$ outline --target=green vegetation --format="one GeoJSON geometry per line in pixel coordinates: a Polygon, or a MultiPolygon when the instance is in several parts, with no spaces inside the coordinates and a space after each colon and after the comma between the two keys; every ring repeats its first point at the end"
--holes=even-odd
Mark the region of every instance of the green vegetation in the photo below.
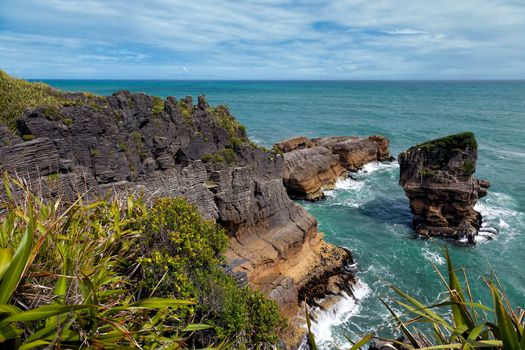
{"type": "Polygon", "coordinates": [[[60,176],[59,173],[52,173],[48,175],[47,174],[47,179],[50,181],[54,182],[59,180],[60,176]]]}
{"type": "Polygon", "coordinates": [[[233,146],[235,144],[239,145],[245,142],[249,142],[245,135],[246,130],[244,126],[240,123],[231,115],[229,110],[227,106],[220,105],[215,108],[209,108],[208,111],[213,115],[218,126],[226,130],[230,138],[230,142],[233,146]]]}
{"type": "Polygon", "coordinates": [[[93,157],[99,157],[101,153],[100,152],[100,151],[94,148],[91,148],[90,151],[90,155],[93,157]]]}
{"type": "Polygon", "coordinates": [[[117,143],[118,148],[122,151],[125,152],[127,152],[129,148],[127,144],[121,140],[120,139],[117,143]]]}
{"type": "Polygon", "coordinates": [[[466,174],[470,174],[469,175],[473,173],[475,169],[472,161],[468,159],[463,163],[463,170],[466,174]]]}
{"type": "Polygon", "coordinates": [[[147,253],[139,259],[144,270],[139,289],[148,293],[153,290],[158,295],[166,297],[198,300],[199,304],[179,309],[175,319],[182,320],[188,317],[207,315],[206,322],[213,325],[219,341],[230,340],[239,346],[250,344],[272,343],[276,341],[275,331],[281,322],[277,306],[258,293],[246,288],[240,289],[232,278],[225,275],[220,266],[222,262],[222,254],[227,246],[227,236],[223,228],[210,221],[203,221],[193,206],[181,199],[162,198],[157,200],[149,211],[146,219],[141,222],[140,231],[144,233],[140,239],[140,250],[147,253]]]}
{"type": "Polygon", "coordinates": [[[23,140],[26,141],[30,141],[34,139],[34,136],[31,134],[26,134],[22,135],[23,140]]]}
{"type": "Polygon", "coordinates": [[[427,151],[431,151],[436,148],[444,148],[451,151],[454,150],[459,150],[467,148],[473,149],[473,150],[477,149],[477,143],[474,134],[471,132],[464,132],[429,141],[412,147],[410,150],[421,149],[427,151]]]}
{"type": "Polygon", "coordinates": [[[8,181],[6,176],[5,185],[6,201],[2,202],[0,233],[0,347],[12,349],[48,348],[149,349],[163,348],[180,349],[197,347],[250,349],[265,348],[276,341],[276,332],[282,323],[276,304],[248,288],[239,288],[232,278],[224,274],[220,266],[227,239],[224,230],[215,223],[203,220],[192,206],[181,199],[159,198],[149,207],[139,198],[130,197],[126,200],[105,200],[84,204],[80,199],[68,208],[63,208],[59,202],[46,202],[34,196],[17,181],[8,181]],[[16,186],[18,196],[13,195],[16,186]]]}
{"type": "Polygon", "coordinates": [[[160,116],[161,114],[164,110],[164,100],[156,96],[154,96],[153,99],[153,106],[151,110],[154,117],[160,116]]]}
{"type": "Polygon", "coordinates": [[[32,83],[21,79],[17,79],[10,76],[2,70],[0,70],[0,106],[3,106],[0,110],[0,123],[7,125],[14,130],[16,119],[21,116],[26,109],[38,107],[57,108],[60,102],[60,92],[43,83],[32,83]]]}
{"type": "Polygon", "coordinates": [[[116,109],[113,110],[113,114],[115,118],[115,119],[117,122],[121,122],[122,121],[124,116],[122,110],[116,109]]]}
{"type": "Polygon", "coordinates": [[[226,148],[215,152],[211,154],[209,153],[205,153],[201,158],[202,161],[206,163],[211,162],[218,164],[233,164],[235,161],[235,153],[233,149],[229,148],[226,148]]]}
{"type": "Polygon", "coordinates": [[[191,104],[187,102],[185,98],[182,98],[177,104],[179,111],[181,114],[184,120],[184,124],[188,126],[192,124],[192,116],[193,108],[189,105],[191,104]]]}
{"type": "Polygon", "coordinates": [[[438,175],[440,173],[436,170],[429,168],[424,167],[419,170],[418,174],[423,177],[434,177],[438,175]]]}

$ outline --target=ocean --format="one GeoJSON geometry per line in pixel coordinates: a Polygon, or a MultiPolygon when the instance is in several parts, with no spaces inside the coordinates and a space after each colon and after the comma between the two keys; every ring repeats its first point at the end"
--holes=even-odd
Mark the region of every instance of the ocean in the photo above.
{"type": "MultiPolygon", "coordinates": [[[[418,143],[457,132],[470,131],[475,133],[479,146],[476,176],[490,181],[492,185],[487,196],[479,201],[476,207],[483,215],[484,225],[497,228],[500,232],[495,240],[480,242],[472,247],[449,246],[455,266],[467,270],[474,298],[490,304],[490,299],[481,277],[496,273],[513,305],[525,307],[525,157],[525,81],[243,81],[169,81],[49,80],[44,81],[60,89],[71,91],[85,91],[106,95],[122,89],[165,97],[170,96],[180,97],[205,94],[211,105],[226,104],[239,121],[246,125],[251,140],[268,147],[280,140],[300,135],[311,137],[338,135],[384,135],[391,140],[390,148],[393,156],[418,143]]],[[[438,239],[430,240],[413,239],[409,203],[398,183],[399,165],[394,163],[369,164],[352,179],[343,180],[320,202],[301,202],[317,219],[327,241],[350,248],[359,266],[359,283],[355,286],[354,295],[336,305],[334,309],[318,313],[313,328],[321,350],[349,348],[345,335],[355,338],[369,331],[377,331],[379,335],[390,336],[394,330],[388,312],[378,299],[394,297],[386,284],[391,283],[425,302],[436,303],[444,298],[444,289],[433,267],[444,270],[443,241],[438,239]]]]}

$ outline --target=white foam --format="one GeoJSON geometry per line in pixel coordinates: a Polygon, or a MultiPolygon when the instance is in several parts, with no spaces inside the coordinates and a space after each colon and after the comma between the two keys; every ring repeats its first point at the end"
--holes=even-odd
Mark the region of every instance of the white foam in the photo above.
{"type": "Polygon", "coordinates": [[[371,162],[364,165],[363,168],[358,171],[358,174],[370,174],[379,171],[384,171],[394,169],[399,167],[399,165],[397,161],[387,162],[379,162],[375,161],[377,162],[371,162]]]}
{"type": "Polygon", "coordinates": [[[445,259],[439,254],[430,250],[429,248],[423,248],[423,255],[429,262],[440,265],[444,265],[445,263],[445,259]]]}
{"type": "Polygon", "coordinates": [[[362,181],[358,181],[349,177],[346,178],[337,180],[334,190],[330,190],[324,191],[324,195],[331,197],[335,197],[337,192],[340,191],[347,191],[351,190],[354,191],[358,191],[363,188],[364,184],[362,181]]]}
{"type": "Polygon", "coordinates": [[[359,280],[353,287],[353,297],[343,293],[343,298],[327,310],[314,309],[312,312],[316,319],[312,324],[312,332],[315,336],[316,341],[320,349],[324,348],[323,343],[326,346],[333,343],[334,337],[332,333],[332,327],[339,325],[347,321],[360,310],[360,306],[359,302],[367,297],[371,292],[370,286],[359,280]]]}
{"type": "MultiPolygon", "coordinates": [[[[496,229],[501,233],[509,236],[513,236],[519,233],[523,228],[525,214],[512,208],[515,207],[513,198],[507,194],[495,192],[489,192],[488,196],[482,199],[475,205],[474,209],[480,212],[483,218],[483,227],[491,227],[496,229]]],[[[481,241],[484,238],[480,238],[481,241]]]]}

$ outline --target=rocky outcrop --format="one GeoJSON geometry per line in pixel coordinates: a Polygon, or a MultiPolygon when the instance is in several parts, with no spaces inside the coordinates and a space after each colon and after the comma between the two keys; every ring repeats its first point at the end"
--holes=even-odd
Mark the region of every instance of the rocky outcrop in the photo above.
{"type": "Polygon", "coordinates": [[[400,154],[398,159],[400,166],[400,183],[409,199],[411,210],[414,215],[413,226],[417,234],[425,236],[443,236],[453,238],[463,242],[474,243],[474,238],[481,226],[482,217],[480,213],[474,210],[474,206],[479,198],[485,196],[490,185],[488,181],[476,179],[472,176],[476,169],[477,153],[477,144],[473,133],[467,132],[434,140],[415,146],[400,154]]]}
{"type": "MultiPolygon", "coordinates": [[[[190,97],[178,100],[170,96],[165,100],[143,94],[133,94],[123,90],[108,97],[100,97],[87,94],[67,94],[65,103],[58,108],[38,108],[29,110],[18,120],[16,132],[0,126],[0,170],[15,174],[27,180],[34,190],[46,197],[61,197],[65,200],[73,200],[81,193],[88,199],[105,195],[110,192],[121,197],[138,191],[148,196],[183,196],[196,205],[203,216],[217,221],[227,229],[230,235],[230,246],[226,255],[230,264],[226,269],[240,281],[248,280],[250,284],[278,302],[284,314],[292,320],[297,313],[299,300],[304,296],[319,297],[327,293],[339,293],[345,283],[351,283],[351,278],[343,266],[352,260],[349,252],[324,242],[317,228],[317,222],[305,209],[291,201],[282,183],[283,157],[249,143],[244,129],[230,114],[226,107],[211,108],[201,96],[196,106],[190,97]],[[337,280],[330,285],[337,286],[337,291],[321,287],[328,279],[337,280]]],[[[292,342],[303,333],[296,328],[288,341],[292,342]]]]}
{"type": "Polygon", "coordinates": [[[312,200],[322,199],[323,191],[334,187],[337,180],[346,176],[349,172],[355,172],[368,163],[376,161],[392,160],[388,148],[389,140],[382,136],[371,136],[367,138],[353,137],[329,137],[310,139],[303,137],[298,137],[283,141],[274,145],[274,148],[284,153],[284,163],[283,182],[288,191],[289,195],[293,198],[312,200]]]}

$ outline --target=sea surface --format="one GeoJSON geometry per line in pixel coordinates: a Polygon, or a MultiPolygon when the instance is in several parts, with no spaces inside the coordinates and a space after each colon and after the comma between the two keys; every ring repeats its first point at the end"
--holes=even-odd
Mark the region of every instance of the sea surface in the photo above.
{"type": "MultiPolygon", "coordinates": [[[[86,91],[106,95],[122,89],[162,96],[195,96],[205,94],[210,104],[228,104],[233,114],[247,127],[251,139],[267,147],[278,141],[297,135],[312,137],[335,135],[383,135],[389,138],[394,156],[413,145],[452,133],[473,131],[478,139],[479,153],[476,176],[492,182],[488,196],[479,201],[476,208],[483,214],[484,224],[500,231],[495,240],[480,242],[474,247],[450,246],[452,257],[457,267],[463,268],[468,272],[474,299],[491,303],[482,279],[495,271],[513,306],[525,305],[525,81],[436,81],[432,82],[370,81],[321,82],[317,81],[111,81],[48,80],[50,84],[60,89],[71,91],[86,91]]],[[[434,303],[444,299],[444,288],[432,266],[444,271],[443,240],[413,239],[409,203],[398,183],[399,165],[395,162],[368,165],[351,179],[340,181],[335,190],[329,191],[326,199],[316,203],[299,202],[319,220],[319,227],[328,241],[351,249],[358,264],[360,281],[355,288],[354,296],[337,304],[332,310],[317,313],[318,320],[312,325],[321,349],[344,349],[350,346],[344,335],[354,338],[371,330],[388,337],[393,331],[391,319],[378,297],[388,299],[394,296],[387,286],[390,282],[427,303],[434,303]]]]}

